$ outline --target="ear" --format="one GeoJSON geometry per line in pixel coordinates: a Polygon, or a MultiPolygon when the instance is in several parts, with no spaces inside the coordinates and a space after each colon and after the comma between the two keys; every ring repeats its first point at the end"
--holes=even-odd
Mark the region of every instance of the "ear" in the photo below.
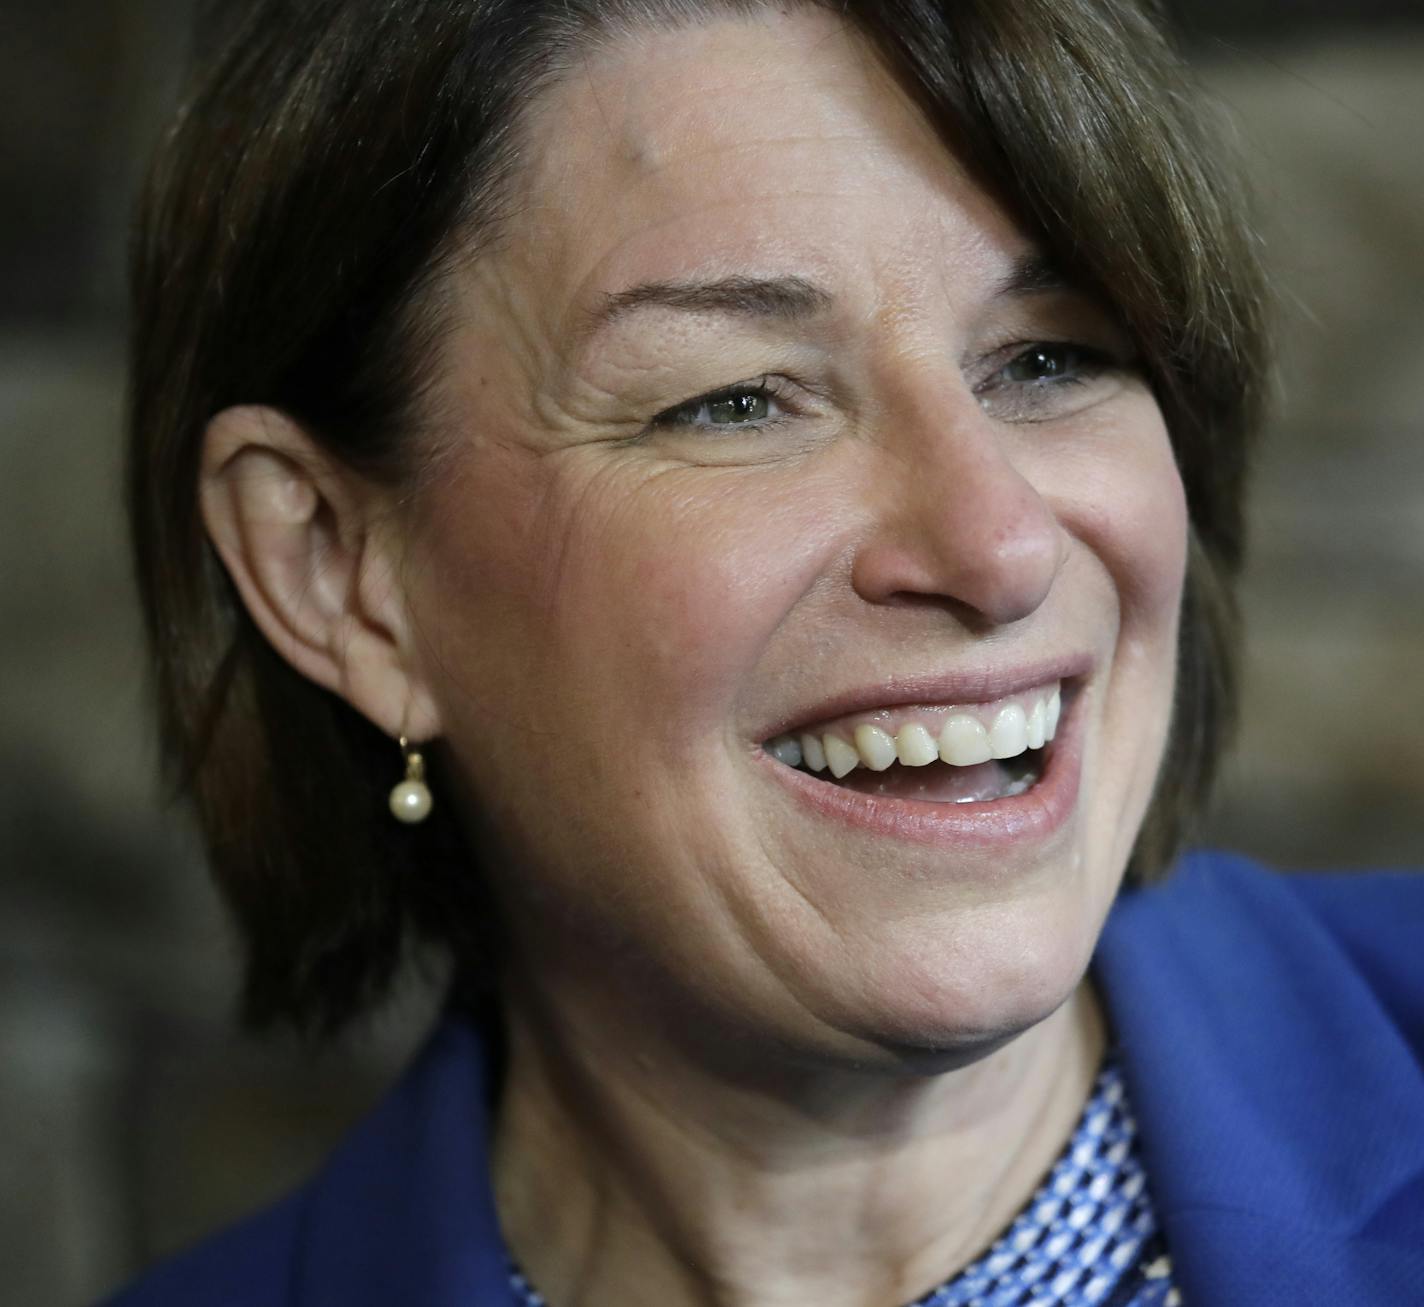
{"type": "Polygon", "coordinates": [[[412,624],[398,580],[401,543],[389,511],[389,500],[374,485],[331,457],[301,427],[275,409],[248,406],[228,409],[214,417],[206,429],[200,476],[200,505],[207,531],[254,622],[274,648],[302,675],[339,695],[389,735],[424,741],[439,732],[438,712],[418,668],[412,624]]]}

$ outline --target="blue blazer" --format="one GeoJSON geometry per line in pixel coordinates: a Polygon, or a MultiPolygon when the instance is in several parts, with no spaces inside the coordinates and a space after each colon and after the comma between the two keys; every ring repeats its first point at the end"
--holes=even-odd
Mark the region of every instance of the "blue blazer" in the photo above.
{"type": "MultiPolygon", "coordinates": [[[[1110,915],[1093,964],[1121,1050],[1158,1212],[1187,1307],[1402,1307],[1424,1297],[1424,875],[1393,873],[1279,876],[1232,856],[1198,853],[1161,886],[1124,892],[1110,915]]],[[[172,1261],[112,1301],[113,1307],[509,1307],[511,1300],[488,1174],[486,1057],[475,1026],[450,1017],[387,1099],[351,1133],[314,1180],[276,1206],[172,1261]]]]}

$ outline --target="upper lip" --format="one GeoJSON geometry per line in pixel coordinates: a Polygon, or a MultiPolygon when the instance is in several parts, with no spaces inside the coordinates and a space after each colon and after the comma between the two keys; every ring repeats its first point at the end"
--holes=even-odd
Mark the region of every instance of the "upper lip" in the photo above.
{"type": "Polygon", "coordinates": [[[989,703],[1056,681],[1068,681],[1085,676],[1093,666],[1093,658],[1087,653],[1075,653],[1037,662],[1007,665],[1003,662],[945,672],[914,673],[847,690],[787,712],[761,737],[768,740],[804,726],[866,710],[920,704],[968,705],[989,703]]]}

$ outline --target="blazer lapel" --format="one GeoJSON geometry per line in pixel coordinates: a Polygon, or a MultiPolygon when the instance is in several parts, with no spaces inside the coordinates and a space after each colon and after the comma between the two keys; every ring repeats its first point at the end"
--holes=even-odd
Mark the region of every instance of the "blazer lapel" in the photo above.
{"type": "Polygon", "coordinates": [[[1415,1055],[1340,944],[1282,878],[1240,861],[1198,854],[1161,887],[1125,892],[1109,918],[1095,961],[1139,1121],[1149,1177],[1185,1302],[1203,1307],[1397,1304],[1424,1299],[1424,1081],[1415,1055]]]}
{"type": "Polygon", "coordinates": [[[508,1307],[510,1300],[506,1266],[489,1179],[487,1059],[476,1027],[458,1018],[445,1019],[410,1070],[382,1104],[349,1135],[309,1189],[294,1299],[302,1307],[508,1307]]]}

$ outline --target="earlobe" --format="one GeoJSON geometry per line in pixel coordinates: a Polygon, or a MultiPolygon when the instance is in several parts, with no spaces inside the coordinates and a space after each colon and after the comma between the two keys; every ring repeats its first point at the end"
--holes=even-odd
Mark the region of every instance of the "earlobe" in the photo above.
{"type": "Polygon", "coordinates": [[[394,560],[385,554],[395,542],[370,530],[377,490],[335,459],[295,422],[275,409],[249,406],[227,409],[211,420],[206,432],[200,478],[200,502],[206,529],[251,617],[275,650],[306,678],[338,694],[389,735],[425,739],[438,732],[437,714],[414,668],[405,603],[394,582],[394,560]]]}

